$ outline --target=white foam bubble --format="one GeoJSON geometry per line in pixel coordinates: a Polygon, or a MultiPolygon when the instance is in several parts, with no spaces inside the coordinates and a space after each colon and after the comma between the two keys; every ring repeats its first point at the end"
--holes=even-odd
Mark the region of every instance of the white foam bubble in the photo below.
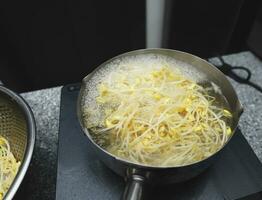
{"type": "Polygon", "coordinates": [[[172,68],[177,69],[184,75],[188,78],[197,82],[201,80],[205,79],[205,75],[199,72],[196,68],[189,64],[175,59],[171,57],[162,55],[150,54],[144,55],[128,56],[118,59],[114,60],[102,68],[96,71],[88,81],[87,87],[88,93],[88,99],[97,96],[97,90],[96,86],[100,83],[104,81],[108,80],[113,73],[121,72],[130,70],[130,69],[139,71],[137,73],[147,73],[147,71],[152,71],[152,70],[161,68],[165,64],[172,68]]]}
{"type": "Polygon", "coordinates": [[[120,58],[114,60],[104,66],[104,67],[97,70],[93,73],[91,78],[87,81],[86,88],[84,94],[84,98],[82,104],[85,107],[92,110],[92,119],[89,120],[93,121],[102,120],[101,112],[99,112],[100,108],[96,103],[96,98],[98,94],[97,86],[102,82],[108,82],[115,74],[120,73],[128,73],[129,70],[135,71],[139,74],[149,74],[152,70],[156,70],[161,68],[164,64],[175,70],[178,70],[186,77],[197,82],[201,81],[201,80],[205,79],[205,75],[197,71],[197,69],[191,65],[187,63],[180,61],[168,56],[152,54],[144,54],[146,55],[127,56],[120,58]]]}

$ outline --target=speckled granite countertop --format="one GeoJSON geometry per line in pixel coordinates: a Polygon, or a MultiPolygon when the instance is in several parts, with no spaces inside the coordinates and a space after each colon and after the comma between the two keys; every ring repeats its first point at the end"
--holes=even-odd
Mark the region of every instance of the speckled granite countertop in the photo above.
{"type": "MultiPolygon", "coordinates": [[[[19,198],[22,194],[24,199],[31,200],[36,199],[40,200],[45,199],[55,199],[56,171],[57,148],[58,140],[59,112],[61,87],[56,87],[22,94],[32,109],[36,119],[37,129],[37,136],[34,154],[30,167],[22,188],[23,192],[18,192],[19,198]]],[[[239,124],[240,128],[251,146],[262,163],[262,94],[255,89],[247,85],[238,83],[234,80],[230,79],[244,107],[244,113],[242,116],[239,124]]],[[[252,73],[251,81],[262,86],[262,61],[249,52],[244,52],[236,54],[230,55],[223,57],[226,62],[234,66],[243,66],[249,68],[252,73]]],[[[218,59],[211,59],[210,61],[215,64],[219,64],[218,59]]]]}

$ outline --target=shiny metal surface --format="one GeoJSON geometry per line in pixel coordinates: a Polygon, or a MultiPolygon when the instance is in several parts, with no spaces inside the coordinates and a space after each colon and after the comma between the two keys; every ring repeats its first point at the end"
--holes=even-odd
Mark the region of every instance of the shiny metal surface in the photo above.
{"type": "Polygon", "coordinates": [[[35,140],[35,123],[33,115],[29,107],[26,103],[21,97],[10,90],[0,85],[0,135],[4,137],[9,141],[11,150],[17,160],[21,162],[21,164],[16,176],[11,186],[3,199],[7,200],[12,199],[22,181],[25,174],[29,165],[33,151],[35,140]]]}
{"type": "Polygon", "coordinates": [[[126,187],[124,192],[121,198],[123,200],[132,200],[141,199],[145,199],[146,197],[145,195],[147,194],[145,190],[146,190],[146,181],[144,177],[142,176],[136,175],[132,175],[132,176],[128,178],[126,187]]]}
{"type": "MultiPolygon", "coordinates": [[[[136,164],[117,157],[109,153],[103,149],[93,141],[88,131],[84,125],[82,108],[84,104],[84,98],[87,92],[87,85],[90,84],[90,78],[94,75],[97,70],[106,66],[109,62],[122,57],[149,54],[156,54],[168,56],[191,65],[199,71],[207,76],[207,82],[213,82],[218,85],[228,102],[233,115],[232,129],[234,134],[235,132],[240,115],[244,111],[232,86],[223,73],[220,72],[216,67],[204,60],[196,56],[184,52],[166,49],[143,49],[126,53],[113,58],[107,61],[94,70],[90,75],[86,76],[83,80],[78,99],[77,107],[78,117],[80,123],[83,130],[88,137],[90,144],[101,160],[111,169],[121,176],[131,178],[135,175],[146,178],[144,179],[152,184],[165,184],[179,182],[188,180],[199,174],[211,165],[223,150],[223,148],[210,157],[196,163],[190,165],[179,167],[155,167],[136,164]]],[[[135,191],[140,191],[141,188],[137,188],[144,184],[135,184],[137,189],[136,190],[127,188],[133,184],[128,183],[127,186],[126,191],[134,192],[135,191]]],[[[140,199],[138,194],[134,199],[140,199]]],[[[230,141],[230,137],[228,141],[225,145],[230,141]]]]}

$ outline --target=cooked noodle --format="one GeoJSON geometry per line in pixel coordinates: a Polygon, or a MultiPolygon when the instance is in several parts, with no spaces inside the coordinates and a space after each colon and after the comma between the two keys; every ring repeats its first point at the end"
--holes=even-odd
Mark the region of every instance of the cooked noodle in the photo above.
{"type": "Polygon", "coordinates": [[[121,70],[117,70],[109,75],[97,86],[98,94],[96,98],[96,102],[103,117],[102,123],[97,121],[92,118],[96,111],[92,110],[91,107],[87,107],[85,114],[86,124],[91,133],[94,140],[109,152],[119,157],[136,163],[153,166],[181,166],[197,162],[210,156],[219,150],[227,141],[231,134],[231,130],[229,122],[232,116],[228,108],[219,104],[215,96],[209,92],[215,89],[211,87],[206,88],[200,84],[184,75],[180,70],[172,68],[166,62],[159,67],[149,69],[142,66],[126,66],[121,70]]]}
{"type": "Polygon", "coordinates": [[[8,141],[5,138],[0,136],[0,199],[4,199],[3,198],[5,194],[8,190],[12,182],[15,177],[17,172],[20,165],[20,162],[17,161],[14,156],[10,150],[10,146],[8,141]]]}

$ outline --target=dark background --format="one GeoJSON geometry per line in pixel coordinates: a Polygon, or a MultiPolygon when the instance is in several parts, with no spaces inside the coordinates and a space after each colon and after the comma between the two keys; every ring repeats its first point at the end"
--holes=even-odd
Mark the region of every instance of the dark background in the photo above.
{"type": "Polygon", "coordinates": [[[225,54],[242,51],[247,49],[246,42],[255,20],[261,4],[260,1],[254,0],[211,0],[213,1],[207,0],[196,1],[188,0],[180,0],[176,1],[171,1],[172,12],[172,16],[170,20],[171,27],[171,31],[169,31],[172,35],[167,42],[167,46],[189,52],[205,58],[218,55],[219,54],[225,54]]]}
{"type": "MultiPolygon", "coordinates": [[[[0,78],[6,86],[18,92],[28,91],[81,81],[83,77],[104,61],[118,54],[135,49],[145,48],[145,1],[141,0],[123,1],[90,1],[85,0],[74,1],[70,0],[20,1],[0,1],[0,18],[1,22],[0,33],[0,78]]],[[[187,0],[171,0],[166,3],[167,10],[171,11],[171,15],[165,24],[164,34],[165,36],[164,47],[186,51],[197,55],[206,58],[220,54],[227,54],[251,49],[256,53],[261,46],[257,41],[262,40],[259,32],[262,22],[260,20],[262,11],[260,0],[219,0],[214,1],[204,0],[199,1],[187,0]]]]}

